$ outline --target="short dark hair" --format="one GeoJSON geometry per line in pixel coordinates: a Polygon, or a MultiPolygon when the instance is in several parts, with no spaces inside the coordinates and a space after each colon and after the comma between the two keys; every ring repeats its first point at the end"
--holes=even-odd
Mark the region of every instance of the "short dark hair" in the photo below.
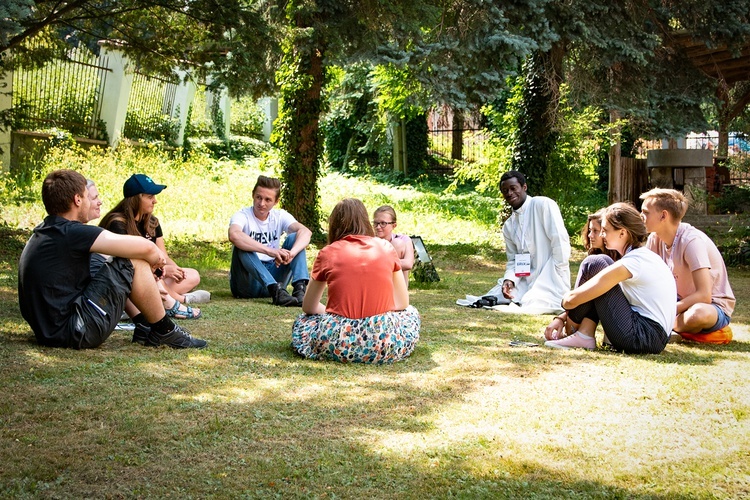
{"type": "Polygon", "coordinates": [[[346,198],[339,202],[334,208],[329,216],[328,239],[328,245],[351,234],[358,235],[374,236],[374,231],[370,223],[366,207],[359,199],[351,198],[346,198]]]}
{"type": "Polygon", "coordinates": [[[509,171],[503,174],[500,179],[500,183],[513,178],[516,178],[519,184],[522,186],[526,184],[526,178],[524,174],[518,171],[509,171]]]}
{"type": "Polygon", "coordinates": [[[87,182],[85,177],[81,174],[75,171],[66,169],[61,169],[49,173],[43,182],[42,191],[42,200],[48,215],[59,215],[69,211],[76,195],[87,196],[87,182]]]}
{"type": "Polygon", "coordinates": [[[258,188],[273,189],[276,193],[276,199],[278,200],[280,194],[281,184],[278,179],[265,176],[259,175],[255,185],[252,191],[253,196],[258,188]]]}

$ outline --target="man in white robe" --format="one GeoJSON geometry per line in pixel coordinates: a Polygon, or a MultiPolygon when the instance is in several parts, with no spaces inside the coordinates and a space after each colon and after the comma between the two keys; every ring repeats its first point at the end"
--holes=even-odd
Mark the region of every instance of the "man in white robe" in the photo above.
{"type": "MultiPolygon", "coordinates": [[[[512,216],[503,224],[503,233],[506,247],[507,263],[505,274],[487,294],[497,297],[498,306],[492,308],[504,311],[531,314],[556,314],[562,311],[561,302],[563,295],[570,290],[570,272],[569,261],[571,250],[569,238],[558,205],[550,198],[528,196],[525,175],[516,171],[510,171],[501,176],[501,191],[505,200],[513,209],[512,216]]],[[[461,305],[472,305],[474,297],[468,295],[456,302],[461,305]]]]}

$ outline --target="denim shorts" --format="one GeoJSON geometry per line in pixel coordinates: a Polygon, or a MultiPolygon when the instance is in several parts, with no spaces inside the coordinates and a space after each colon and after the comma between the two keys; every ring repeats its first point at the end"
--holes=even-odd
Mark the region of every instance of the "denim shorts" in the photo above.
{"type": "Polygon", "coordinates": [[[127,299],[131,291],[134,269],[129,259],[115,257],[96,263],[101,264],[98,271],[74,303],[74,311],[70,319],[71,337],[71,347],[78,349],[95,348],[102,344],[109,336],[115,328],[122,314],[127,299]]]}
{"type": "Polygon", "coordinates": [[[724,310],[714,303],[710,304],[715,307],[717,311],[717,322],[711,327],[707,329],[702,330],[701,333],[708,333],[719,330],[727,326],[731,322],[731,317],[726,314],[724,310]]]}

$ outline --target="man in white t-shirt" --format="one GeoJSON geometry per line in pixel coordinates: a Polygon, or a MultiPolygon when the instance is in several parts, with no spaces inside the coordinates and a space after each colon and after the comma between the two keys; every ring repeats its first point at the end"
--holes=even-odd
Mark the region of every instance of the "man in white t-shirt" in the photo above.
{"type": "Polygon", "coordinates": [[[676,281],[678,301],[673,330],[690,340],[715,343],[728,343],[732,337],[729,325],[735,304],[735,297],[729,283],[726,269],[722,256],[714,243],[706,234],[682,220],[688,206],[687,199],[680,191],[656,188],[642,194],[640,198],[644,200],[641,212],[647,228],[650,233],[647,246],[661,257],[669,267],[676,281]]]}
{"type": "Polygon", "coordinates": [[[288,212],[282,209],[273,209],[279,200],[280,180],[260,175],[252,192],[253,205],[242,209],[233,215],[230,221],[228,236],[234,246],[230,271],[230,288],[233,295],[239,298],[271,297],[274,305],[289,307],[294,306],[301,306],[309,279],[305,250],[310,241],[312,233],[309,229],[300,223],[288,212]],[[292,296],[287,292],[286,287],[291,281],[293,288],[292,296]],[[281,240],[283,233],[287,235],[282,245],[281,240]]]}

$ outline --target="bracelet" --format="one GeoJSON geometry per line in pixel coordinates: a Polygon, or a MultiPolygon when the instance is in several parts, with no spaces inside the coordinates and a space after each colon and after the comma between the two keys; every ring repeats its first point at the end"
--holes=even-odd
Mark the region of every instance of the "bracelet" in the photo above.
{"type": "Polygon", "coordinates": [[[562,317],[558,316],[557,317],[556,315],[554,319],[558,319],[562,321],[564,323],[565,323],[566,319],[562,317]]]}

